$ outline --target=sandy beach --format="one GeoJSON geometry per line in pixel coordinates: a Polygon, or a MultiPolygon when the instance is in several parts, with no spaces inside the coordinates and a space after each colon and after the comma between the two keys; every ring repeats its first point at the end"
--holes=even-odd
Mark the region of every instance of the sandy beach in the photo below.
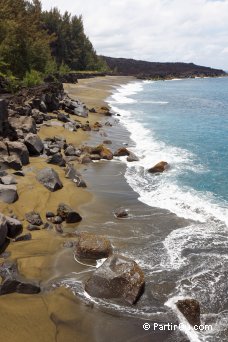
{"type": "MultiPolygon", "coordinates": [[[[64,260],[61,266],[56,267],[57,262],[61,264],[62,256],[65,252],[63,245],[66,238],[53,231],[40,230],[42,231],[32,232],[32,240],[15,243],[11,243],[7,250],[10,255],[6,260],[1,257],[0,262],[16,263],[21,278],[38,282],[44,290],[41,294],[34,296],[14,294],[0,297],[1,331],[2,340],[9,342],[19,342],[27,340],[38,341],[84,341],[93,340],[91,336],[85,336],[87,329],[72,329],[69,323],[69,327],[62,327],[60,322],[77,322],[77,305],[81,306],[80,301],[69,291],[63,288],[48,291],[45,286],[52,279],[65,275],[69,264],[73,263],[72,251],[64,260]]],[[[47,165],[42,157],[30,158],[30,164],[23,169],[27,177],[17,177],[19,200],[11,205],[0,203],[1,212],[5,214],[14,213],[24,224],[24,232],[26,233],[26,223],[24,217],[25,213],[34,210],[38,211],[45,222],[45,211],[55,211],[60,202],[64,202],[79,211],[82,205],[91,202],[93,194],[89,187],[85,190],[74,186],[70,180],[64,177],[64,171],[59,167],[53,165],[63,182],[63,188],[57,192],[51,193],[36,180],[36,172],[47,165]]],[[[83,101],[89,108],[94,107],[99,113],[90,113],[89,117],[90,125],[103,118],[98,109],[105,104],[105,99],[112,91],[114,86],[129,82],[134,78],[127,77],[107,77],[79,80],[79,84],[73,85],[66,84],[65,89],[71,98],[83,101]]],[[[54,124],[50,127],[42,126],[38,134],[42,139],[53,136],[64,136],[69,143],[79,146],[89,138],[90,134],[81,130],[76,133],[65,130],[62,126],[54,124]]],[[[68,231],[73,231],[78,227],[69,224],[68,231]]],[[[88,119],[79,119],[83,123],[88,119]]],[[[82,215],[86,215],[85,209],[82,215]]],[[[87,311],[86,307],[82,309],[87,311]]]]}

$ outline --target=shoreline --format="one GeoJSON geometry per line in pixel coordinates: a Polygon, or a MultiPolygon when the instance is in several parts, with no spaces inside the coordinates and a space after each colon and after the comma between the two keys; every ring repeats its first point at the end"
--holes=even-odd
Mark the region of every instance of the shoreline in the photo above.
{"type": "MultiPolygon", "coordinates": [[[[15,322],[10,331],[4,331],[3,338],[12,342],[21,342],[32,336],[35,342],[52,342],[95,341],[94,330],[97,340],[115,342],[134,338],[148,342],[153,338],[158,342],[162,342],[171,337],[180,342],[188,341],[181,332],[154,331],[148,332],[143,330],[142,326],[144,322],[177,323],[177,318],[172,309],[164,306],[165,299],[173,290],[173,279],[164,280],[159,274],[153,279],[150,275],[151,270],[156,264],[156,250],[162,248],[162,242],[170,233],[173,229],[186,227],[190,221],[178,217],[167,210],[150,207],[138,200],[138,194],[128,185],[124,176],[126,169],[126,164],[115,158],[113,161],[102,160],[98,162],[82,165],[79,169],[88,186],[87,189],[76,188],[69,180],[65,180],[63,171],[54,166],[64,181],[64,188],[53,195],[47,192],[49,196],[45,197],[43,188],[36,191],[44,200],[36,206],[43,216],[45,211],[54,210],[60,201],[67,203],[81,214],[83,218],[80,224],[67,227],[65,236],[57,234],[53,231],[44,231],[32,232],[32,240],[21,243],[11,244],[8,249],[12,259],[17,260],[19,273],[22,279],[37,281],[41,286],[42,290],[41,294],[33,296],[14,294],[0,297],[0,313],[2,317],[1,327],[7,326],[7,316],[15,322]],[[82,285],[93,268],[78,263],[73,254],[72,243],[75,238],[73,230],[79,232],[84,231],[105,236],[110,240],[115,252],[122,254],[136,261],[144,271],[146,279],[146,287],[145,292],[137,304],[133,306],[117,305],[111,302],[101,301],[94,298],[88,298],[82,285]],[[130,214],[129,219],[123,220],[115,218],[114,211],[121,207],[126,208],[130,214]],[[156,249],[152,259],[145,258],[151,248],[156,249]],[[17,320],[22,328],[18,330],[17,320]],[[26,321],[26,331],[22,331],[26,321]],[[149,236],[154,236],[150,243],[149,236]],[[17,337],[13,334],[17,330],[17,337]],[[159,292],[156,285],[160,286],[159,292]],[[31,312],[31,302],[33,307],[31,312]]],[[[106,125],[98,131],[86,132],[80,130],[76,133],[67,131],[58,125],[50,127],[43,126],[38,134],[44,139],[47,134],[56,135],[62,135],[65,131],[68,141],[78,145],[80,143],[96,146],[106,139],[112,139],[111,150],[115,151],[126,142],[130,147],[132,143],[129,132],[118,122],[116,114],[110,117],[98,113],[92,114],[88,118],[91,124],[97,121],[110,121],[111,125],[106,125]]],[[[113,83],[102,77],[101,82],[97,79],[82,79],[75,85],[65,85],[70,97],[81,100],[86,103],[89,108],[107,105],[105,101],[112,92],[113,87],[129,82],[129,78],[116,78],[113,83]],[[99,102],[96,96],[99,92],[99,102]]],[[[32,158],[29,167],[40,168],[45,167],[45,161],[39,158],[32,158]]],[[[28,199],[28,206],[32,203],[32,194],[28,199]]],[[[30,180],[34,182],[34,175],[30,175],[30,180]]],[[[18,204],[17,212],[21,211],[18,204]]]]}
{"type": "MultiPolygon", "coordinates": [[[[75,309],[70,307],[77,301],[81,308],[81,302],[66,289],[62,288],[49,292],[45,290],[51,280],[64,275],[66,271],[64,265],[56,268],[56,263],[61,262],[62,255],[68,254],[66,258],[72,265],[72,249],[63,249],[63,243],[69,239],[50,231],[43,230],[31,232],[33,240],[14,243],[10,244],[5,254],[11,257],[1,258],[0,262],[16,262],[21,279],[37,281],[45,291],[35,296],[12,294],[0,297],[0,306],[2,334],[4,341],[19,342],[32,337],[34,341],[54,341],[56,332],[55,323],[52,318],[47,316],[47,307],[61,316],[62,307],[65,306],[65,315],[75,317],[75,309]],[[9,319],[15,323],[8,329],[4,328],[9,324],[9,319]],[[22,327],[26,326],[26,330],[22,327]]],[[[58,203],[63,202],[78,210],[83,206],[91,202],[93,195],[90,189],[83,189],[75,187],[70,180],[64,178],[64,171],[57,166],[51,165],[59,174],[64,186],[61,190],[52,194],[36,181],[34,171],[47,166],[45,160],[40,157],[30,158],[30,164],[24,168],[27,177],[21,177],[18,186],[19,200],[10,206],[1,202],[1,213],[8,214],[10,209],[22,220],[25,232],[24,214],[31,210],[39,211],[43,220],[46,211],[55,211],[58,203]]],[[[108,94],[112,91],[112,87],[128,82],[135,78],[129,77],[115,77],[114,81],[110,75],[108,82],[103,76],[100,80],[105,83],[99,86],[99,79],[83,79],[69,89],[65,89],[70,96],[83,100],[89,108],[93,106],[99,107],[104,104],[108,94]],[[97,84],[92,97],[93,89],[88,89],[86,94],[86,84],[92,82],[97,84]]],[[[48,136],[64,135],[68,141],[78,145],[87,141],[91,133],[82,131],[76,133],[68,131],[58,125],[48,127],[43,125],[38,134],[43,139],[48,136]]],[[[89,120],[91,124],[102,119],[104,115],[90,113],[89,120]]],[[[72,341],[72,334],[79,336],[79,332],[71,331],[67,340],[68,333],[63,333],[64,341],[72,341]]],[[[88,120],[82,118],[82,123],[88,120]]],[[[58,341],[62,341],[61,337],[58,341]]]]}

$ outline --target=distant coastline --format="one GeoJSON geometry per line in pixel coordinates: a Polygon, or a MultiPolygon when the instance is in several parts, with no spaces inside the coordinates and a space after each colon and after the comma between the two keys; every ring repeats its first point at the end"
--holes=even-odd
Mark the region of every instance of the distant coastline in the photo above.
{"type": "Polygon", "coordinates": [[[117,75],[128,76],[134,76],[139,79],[152,80],[163,80],[177,78],[184,78],[207,77],[223,77],[228,75],[224,70],[211,68],[209,67],[196,65],[192,63],[180,63],[182,62],[174,63],[167,63],[151,62],[132,59],[122,58],[117,58],[102,56],[108,66],[111,70],[113,74],[117,75]]]}

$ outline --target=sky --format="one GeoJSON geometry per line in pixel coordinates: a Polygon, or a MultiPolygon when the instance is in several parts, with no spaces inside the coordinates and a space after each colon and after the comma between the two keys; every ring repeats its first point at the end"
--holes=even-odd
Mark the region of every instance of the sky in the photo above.
{"type": "Polygon", "coordinates": [[[114,57],[122,57],[161,62],[193,62],[200,65],[204,65],[228,70],[228,0],[41,0],[44,9],[49,9],[57,6],[62,12],[66,11],[78,15],[82,14],[85,31],[98,54],[114,57]]]}

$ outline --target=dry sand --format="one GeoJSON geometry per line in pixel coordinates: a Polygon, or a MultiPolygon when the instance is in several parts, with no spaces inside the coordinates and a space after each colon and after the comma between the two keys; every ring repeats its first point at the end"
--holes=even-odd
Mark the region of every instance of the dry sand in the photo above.
{"type": "MultiPolygon", "coordinates": [[[[59,289],[33,296],[13,294],[0,297],[0,318],[1,340],[7,342],[20,342],[24,341],[43,342],[62,341],[66,342],[81,341],[86,341],[88,337],[82,327],[73,327],[67,323],[77,321],[77,308],[75,304],[77,300],[67,289],[59,289]]],[[[36,180],[36,174],[38,170],[48,166],[42,157],[31,158],[31,163],[25,169],[26,177],[17,177],[18,185],[19,200],[10,206],[0,203],[0,212],[7,214],[13,211],[24,224],[24,233],[26,233],[24,217],[25,213],[36,209],[40,214],[45,222],[45,211],[55,211],[60,202],[66,203],[80,212],[80,206],[86,203],[92,199],[92,194],[87,190],[78,188],[69,180],[64,178],[64,170],[60,167],[51,165],[59,174],[64,186],[61,190],[51,193],[36,180]]],[[[60,257],[64,238],[53,231],[42,231],[32,232],[32,240],[23,242],[11,243],[7,250],[11,253],[10,259],[17,262],[19,272],[25,278],[43,284],[47,281],[57,276],[55,266],[56,259],[60,257]]],[[[130,82],[134,78],[128,77],[117,77],[107,76],[80,80],[78,85],[65,84],[65,88],[70,97],[84,101],[89,108],[93,107],[98,109],[105,104],[105,100],[117,85],[130,82]]],[[[89,134],[83,131],[71,132],[58,125],[50,127],[43,126],[38,134],[43,138],[58,135],[64,136],[68,142],[79,146],[88,139],[89,134]]],[[[102,114],[89,114],[89,120],[92,124],[102,118],[102,114]]],[[[74,231],[75,225],[69,229],[74,231]]],[[[4,261],[0,257],[0,264],[4,261]]],[[[88,119],[82,119],[83,123],[88,119]]]]}

